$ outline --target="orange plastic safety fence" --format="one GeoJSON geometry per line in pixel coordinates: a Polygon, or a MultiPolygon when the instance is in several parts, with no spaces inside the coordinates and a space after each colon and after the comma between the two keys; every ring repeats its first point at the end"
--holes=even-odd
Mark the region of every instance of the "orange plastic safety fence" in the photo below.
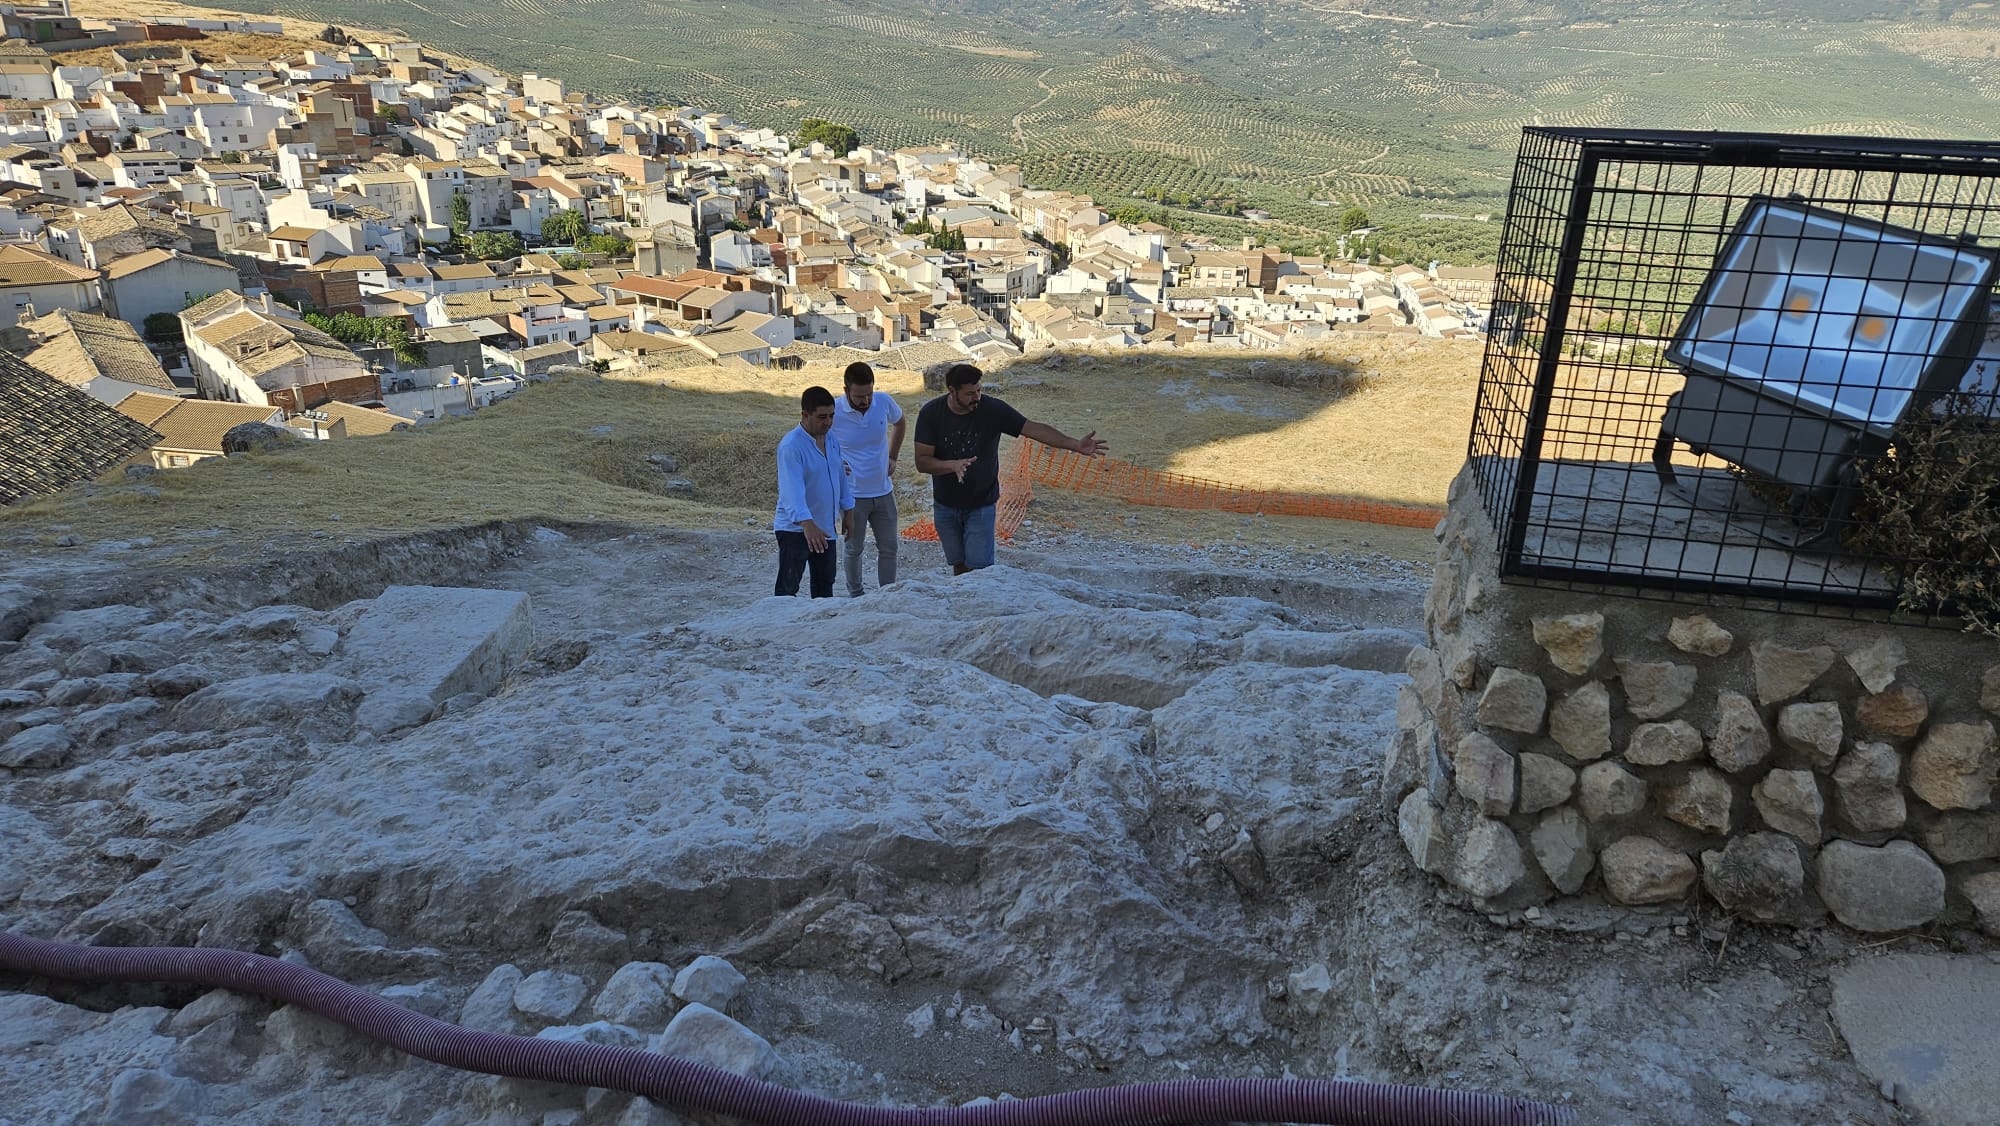
{"type": "MultiPolygon", "coordinates": [[[[1033,494],[1032,481],[1027,472],[1029,447],[1035,443],[1017,441],[1017,454],[1001,472],[1001,495],[996,512],[996,538],[1002,542],[1009,542],[1024,520],[1033,494]]],[[[918,542],[936,542],[938,538],[932,518],[923,518],[903,529],[902,538],[918,542]]]]}
{"type": "MultiPolygon", "coordinates": [[[[1029,441],[1017,442],[1018,453],[1002,474],[1002,497],[996,517],[996,532],[1000,540],[1010,540],[1025,518],[1034,483],[1087,494],[1114,497],[1133,504],[1184,509],[1330,518],[1392,526],[1431,528],[1442,515],[1441,509],[1348,497],[1252,489],[1211,480],[1145,468],[1126,461],[1106,457],[1092,459],[1029,441]]],[[[937,535],[931,520],[921,520],[902,531],[905,539],[935,542],[937,535]]]]}

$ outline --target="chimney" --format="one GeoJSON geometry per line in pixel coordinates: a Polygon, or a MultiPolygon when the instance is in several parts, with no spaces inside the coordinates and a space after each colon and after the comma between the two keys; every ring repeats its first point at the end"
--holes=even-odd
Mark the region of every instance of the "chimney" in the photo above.
{"type": "Polygon", "coordinates": [[[261,292],[260,301],[263,312],[269,315],[275,315],[273,305],[273,300],[270,290],[267,288],[261,292]]]}

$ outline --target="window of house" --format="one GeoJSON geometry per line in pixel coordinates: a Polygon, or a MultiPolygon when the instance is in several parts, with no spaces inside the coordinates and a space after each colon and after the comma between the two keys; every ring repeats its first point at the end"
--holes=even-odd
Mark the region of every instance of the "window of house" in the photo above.
{"type": "Polygon", "coordinates": [[[176,454],[168,456],[169,467],[183,467],[187,466],[191,463],[189,456],[176,454]]]}

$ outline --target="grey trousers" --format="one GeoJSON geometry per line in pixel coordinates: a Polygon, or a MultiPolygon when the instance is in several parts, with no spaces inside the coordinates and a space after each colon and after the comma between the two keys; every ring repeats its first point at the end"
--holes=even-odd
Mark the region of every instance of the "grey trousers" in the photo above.
{"type": "Polygon", "coordinates": [[[895,582],[899,533],[898,513],[895,496],[892,492],[879,497],[856,498],[851,532],[844,540],[844,555],[846,586],[849,596],[858,597],[862,594],[862,555],[867,534],[872,530],[877,545],[878,587],[895,582]]]}

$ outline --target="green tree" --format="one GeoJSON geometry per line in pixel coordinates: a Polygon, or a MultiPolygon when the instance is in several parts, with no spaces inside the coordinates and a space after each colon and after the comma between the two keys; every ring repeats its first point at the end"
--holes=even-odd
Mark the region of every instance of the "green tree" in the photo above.
{"type": "Polygon", "coordinates": [[[232,150],[221,153],[218,158],[223,163],[231,164],[242,163],[244,159],[243,154],[239,151],[232,150]]]}
{"type": "Polygon", "coordinates": [[[462,236],[471,228],[471,207],[469,196],[461,190],[455,190],[449,200],[450,216],[450,227],[454,234],[462,236]]]}
{"type": "Polygon", "coordinates": [[[350,344],[371,344],[389,347],[398,360],[407,366],[420,366],[427,361],[427,345],[410,338],[405,322],[396,318],[370,318],[343,312],[332,316],[310,312],[304,314],[304,321],[340,342],[350,344]]]}
{"type": "Polygon", "coordinates": [[[579,210],[568,208],[548,216],[541,224],[541,234],[545,242],[552,245],[576,245],[578,240],[588,232],[589,224],[586,216],[579,210]]]}
{"type": "Polygon", "coordinates": [[[589,262],[582,255],[574,253],[567,253],[557,257],[556,261],[558,266],[565,270],[580,270],[588,268],[589,262]]]}
{"type": "Polygon", "coordinates": [[[632,242],[619,234],[584,234],[576,242],[577,247],[582,253],[603,255],[616,258],[629,255],[632,250],[632,242]]]}
{"type": "Polygon", "coordinates": [[[158,343],[178,342],[184,340],[184,328],[178,316],[167,312],[153,313],[144,318],[144,331],[148,340],[158,343]]]}
{"type": "Polygon", "coordinates": [[[807,118],[802,121],[796,143],[802,147],[818,142],[837,155],[844,156],[859,147],[859,137],[855,130],[849,126],[817,118],[807,118]]]}
{"type": "Polygon", "coordinates": [[[518,236],[508,231],[483,231],[473,233],[465,240],[471,253],[481,259],[488,260],[518,257],[525,253],[526,248],[518,236]]]}
{"type": "Polygon", "coordinates": [[[1342,213],[1339,222],[1339,229],[1342,234],[1347,233],[1359,228],[1369,227],[1369,218],[1365,210],[1357,206],[1349,208],[1342,213]]]}

